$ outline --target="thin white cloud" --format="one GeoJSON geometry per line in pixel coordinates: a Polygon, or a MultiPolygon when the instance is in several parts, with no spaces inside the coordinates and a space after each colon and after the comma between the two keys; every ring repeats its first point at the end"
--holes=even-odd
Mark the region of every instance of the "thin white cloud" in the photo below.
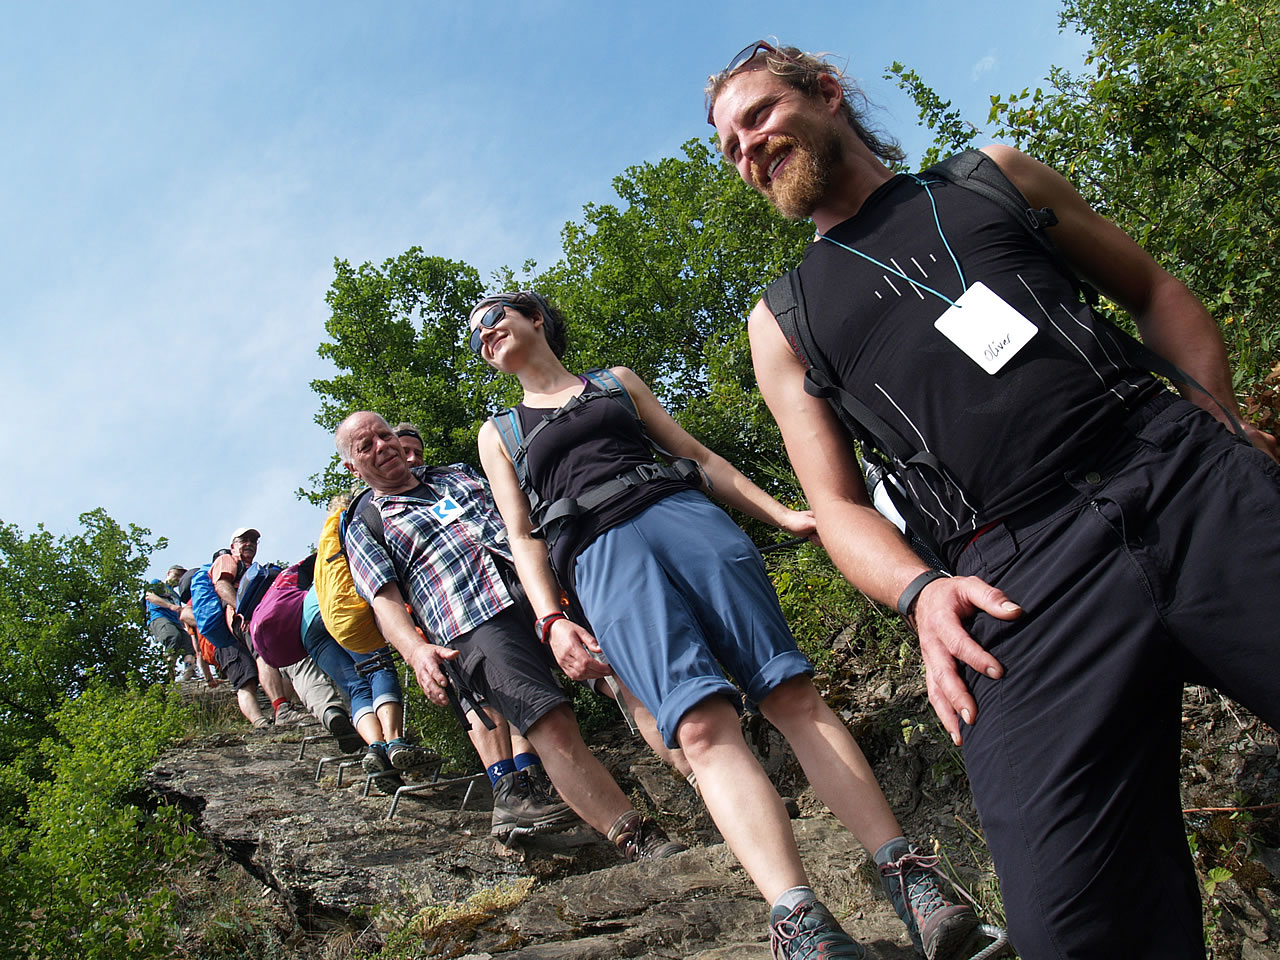
{"type": "Polygon", "coordinates": [[[998,61],[994,51],[992,51],[974,63],[971,69],[970,77],[972,81],[977,81],[985,74],[989,73],[996,68],[998,61]]]}

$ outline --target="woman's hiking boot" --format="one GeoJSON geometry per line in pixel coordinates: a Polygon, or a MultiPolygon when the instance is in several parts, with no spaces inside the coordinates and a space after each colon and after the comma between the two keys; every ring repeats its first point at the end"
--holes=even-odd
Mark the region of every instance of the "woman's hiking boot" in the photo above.
{"type": "Polygon", "coordinates": [[[943,892],[943,880],[937,870],[938,857],[924,856],[914,847],[902,841],[899,847],[892,850],[894,859],[878,867],[885,891],[910,934],[916,951],[929,960],[965,960],[973,953],[969,946],[978,927],[978,917],[969,905],[953,903],[943,892]]]}
{"type": "Polygon", "coordinates": [[[770,920],[770,941],[772,956],[775,960],[863,960],[866,956],[865,949],[850,937],[820,901],[809,898],[789,910],[784,907],[774,907],[770,920]]]}
{"type": "Polygon", "coordinates": [[[662,828],[654,821],[644,817],[638,811],[632,810],[620,816],[609,832],[609,837],[629,861],[665,858],[687,850],[685,846],[670,839],[662,828]]]}
{"type": "Polygon", "coordinates": [[[405,784],[396,772],[388,757],[386,744],[379,742],[368,745],[361,763],[362,767],[366,774],[373,775],[373,786],[383,794],[392,795],[399,787],[405,784]]]}
{"type": "Polygon", "coordinates": [[[524,771],[514,771],[501,777],[493,786],[493,810],[490,833],[502,840],[518,828],[522,833],[540,833],[567,829],[581,822],[570,806],[557,798],[552,800],[533,787],[524,771]]]}
{"type": "Polygon", "coordinates": [[[406,770],[431,763],[440,758],[429,751],[402,738],[397,738],[388,742],[386,750],[390,764],[397,770],[406,770]]]}

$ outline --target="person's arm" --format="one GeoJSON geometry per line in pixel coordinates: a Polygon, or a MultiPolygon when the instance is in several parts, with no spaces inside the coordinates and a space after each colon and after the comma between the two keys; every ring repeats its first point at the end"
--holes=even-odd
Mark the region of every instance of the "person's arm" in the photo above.
{"type": "Polygon", "coordinates": [[[428,642],[412,619],[401,588],[396,567],[383,545],[375,541],[362,522],[354,522],[348,529],[346,543],[349,566],[357,593],[370,603],[379,632],[400,653],[412,670],[425,695],[436,704],[445,706],[449,702],[445,689],[446,679],[439,665],[441,661],[456,658],[459,651],[428,642]]]}
{"type": "MultiPolygon", "coordinates": [[[[478,439],[480,457],[495,503],[506,527],[516,569],[536,618],[560,611],[560,588],[551,565],[546,542],[533,537],[528,498],[520,488],[514,467],[498,432],[492,423],[486,422],[481,429],[478,439]]],[[[592,656],[601,652],[598,642],[588,630],[566,618],[552,622],[548,639],[553,654],[566,674],[574,680],[588,680],[611,675],[611,667],[592,656]]]]}
{"type": "MultiPolygon", "coordinates": [[[[814,513],[823,545],[846,578],[869,597],[892,608],[911,581],[928,570],[891,522],[879,514],[870,503],[848,436],[825,400],[809,395],[804,388],[804,367],[785,340],[769,307],[762,301],[753,309],[748,326],[755,372],[763,396],[779,426],[789,458],[814,513]]],[[[920,592],[914,611],[931,704],[955,743],[960,744],[959,717],[970,723],[977,722],[977,705],[956,669],[955,658],[994,678],[1002,676],[1001,664],[968,636],[962,622],[980,610],[1002,619],[1016,619],[1021,610],[1000,591],[975,577],[935,579],[920,592]]]]}
{"type": "Polygon", "coordinates": [[[146,600],[156,606],[175,612],[180,611],[180,605],[174,603],[167,598],[148,591],[144,594],[146,600]]]}
{"type": "Polygon", "coordinates": [[[705,475],[707,492],[728,505],[752,517],[795,536],[812,538],[816,531],[816,522],[812,510],[797,511],[787,508],[759,487],[725,459],[707,448],[681,427],[659,402],[646,383],[627,367],[614,367],[611,371],[628,391],[648,434],[661,446],[676,456],[696,460],[705,475]]]}
{"type": "MultiPolygon", "coordinates": [[[[1049,229],[1049,236],[1078,275],[1128,312],[1133,318],[1146,345],[1195,379],[1214,399],[1179,385],[1184,397],[1230,426],[1222,407],[1239,416],[1226,349],[1219,328],[1200,300],[1178,279],[1158,265],[1150,255],[1119,228],[1092,209],[1067,179],[1046,165],[1006,145],[991,145],[983,149],[1034,208],[1049,207],[1055,212],[1059,224],[1049,229]]],[[[1242,420],[1250,442],[1274,457],[1278,456],[1275,438],[1242,420]]]]}
{"type": "Polygon", "coordinates": [[[378,627],[384,638],[398,650],[412,670],[426,696],[434,703],[443,706],[449,703],[445,688],[447,680],[439,665],[442,661],[455,659],[460,651],[428,642],[416,628],[407,608],[398,581],[391,581],[384,584],[372,598],[371,604],[378,627]]]}

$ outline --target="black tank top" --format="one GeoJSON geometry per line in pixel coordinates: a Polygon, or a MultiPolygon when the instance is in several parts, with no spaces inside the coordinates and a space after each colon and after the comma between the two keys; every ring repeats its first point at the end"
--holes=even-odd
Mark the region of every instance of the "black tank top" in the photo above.
{"type": "MultiPolygon", "coordinates": [[[[939,224],[970,285],[981,281],[1039,328],[1035,336],[995,375],[988,374],[933,326],[949,304],[824,239],[811,244],[799,269],[814,340],[838,383],[859,398],[917,448],[931,451],[950,471],[979,512],[966,527],[943,539],[967,541],[975,528],[1032,503],[1060,481],[1065,470],[1132,405],[1159,389],[1151,375],[1127,362],[1109,325],[1097,321],[1054,259],[997,205],[957,185],[932,183],[939,224]]],[[[913,178],[899,174],[872,193],[855,216],[831,229],[828,236],[888,264],[955,300],[964,292],[957,270],[940,237],[928,194],[913,178]]]]}
{"type": "MultiPolygon", "coordinates": [[[[540,431],[528,448],[526,461],[533,490],[548,504],[565,497],[574,497],[639,465],[655,461],[639,423],[621,403],[603,397],[581,405],[564,414],[540,431]]],[[[653,503],[676,492],[689,489],[688,485],[676,480],[657,480],[629,489],[572,522],[552,548],[552,563],[563,584],[570,585],[573,559],[600,534],[635,515],[653,503]]],[[[525,436],[552,410],[528,407],[522,403],[515,408],[525,436]]],[[[597,384],[588,380],[583,393],[602,393],[597,384]]]]}

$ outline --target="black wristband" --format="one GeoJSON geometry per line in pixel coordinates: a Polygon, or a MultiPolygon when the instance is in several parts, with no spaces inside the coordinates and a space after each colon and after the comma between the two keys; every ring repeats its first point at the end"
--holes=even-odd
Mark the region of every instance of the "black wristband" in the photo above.
{"type": "Polygon", "coordinates": [[[938,579],[951,576],[941,570],[931,569],[919,575],[911,581],[903,591],[898,599],[896,606],[899,613],[906,618],[911,616],[920,593],[926,585],[938,579]]]}

